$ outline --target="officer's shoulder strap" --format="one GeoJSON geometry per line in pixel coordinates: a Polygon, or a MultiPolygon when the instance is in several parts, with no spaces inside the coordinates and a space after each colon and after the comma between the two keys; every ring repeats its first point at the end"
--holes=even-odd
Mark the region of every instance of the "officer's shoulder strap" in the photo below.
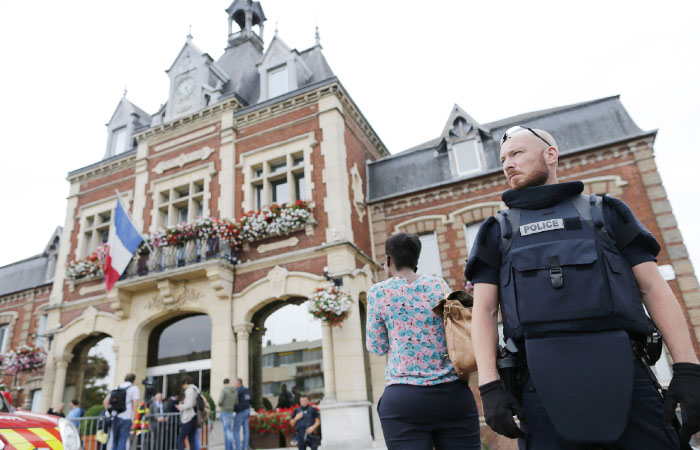
{"type": "Polygon", "coordinates": [[[572,203],[575,208],[583,220],[587,222],[595,230],[603,236],[610,238],[606,225],[603,210],[603,206],[605,195],[601,197],[595,194],[581,194],[572,198],[572,203]]]}
{"type": "Polygon", "coordinates": [[[499,210],[497,214],[494,216],[495,220],[499,223],[502,246],[502,254],[505,255],[511,246],[514,230],[519,230],[520,218],[521,209],[517,208],[511,208],[507,210],[499,210]]]}

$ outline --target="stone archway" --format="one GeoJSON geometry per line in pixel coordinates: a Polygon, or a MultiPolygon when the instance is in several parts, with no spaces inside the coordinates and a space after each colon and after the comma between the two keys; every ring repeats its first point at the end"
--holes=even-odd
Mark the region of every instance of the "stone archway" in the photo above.
{"type": "Polygon", "coordinates": [[[277,311],[289,305],[302,305],[307,299],[304,297],[291,297],[285,300],[279,299],[268,303],[253,314],[251,321],[253,325],[250,335],[249,348],[249,374],[251,393],[254,407],[257,409],[263,406],[262,400],[263,394],[263,366],[262,361],[263,337],[267,331],[264,325],[268,317],[277,311]]]}
{"type": "Polygon", "coordinates": [[[105,333],[97,332],[84,338],[74,346],[72,351],[73,357],[68,365],[63,397],[63,402],[68,408],[68,402],[73,399],[79,400],[82,408],[86,410],[95,405],[99,405],[112,387],[114,380],[110,379],[109,374],[113,375],[116,363],[112,347],[114,342],[111,336],[105,333]],[[101,351],[95,352],[99,345],[101,351]]]}

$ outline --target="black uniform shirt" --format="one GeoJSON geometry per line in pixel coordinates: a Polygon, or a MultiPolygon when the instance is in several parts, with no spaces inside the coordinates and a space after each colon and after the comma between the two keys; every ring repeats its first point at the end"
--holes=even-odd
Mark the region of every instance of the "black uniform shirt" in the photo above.
{"type": "MultiPolygon", "coordinates": [[[[647,261],[656,261],[655,252],[651,245],[638,235],[631,243],[621,250],[622,255],[631,267],[647,261]]],[[[499,284],[499,270],[477,259],[473,267],[470,282],[475,283],[499,284]]],[[[606,203],[603,203],[603,211],[605,223],[605,227],[608,233],[613,240],[619,235],[625,224],[623,217],[618,211],[606,203]]],[[[501,238],[500,229],[498,223],[492,223],[486,233],[484,239],[483,245],[500,255],[501,253],[501,238]]]]}
{"type": "Polygon", "coordinates": [[[313,405],[308,405],[305,407],[298,406],[293,412],[291,416],[292,418],[296,416],[299,412],[303,413],[303,417],[295,424],[295,429],[300,430],[305,429],[311,426],[315,423],[315,419],[319,417],[319,412],[313,405]]]}

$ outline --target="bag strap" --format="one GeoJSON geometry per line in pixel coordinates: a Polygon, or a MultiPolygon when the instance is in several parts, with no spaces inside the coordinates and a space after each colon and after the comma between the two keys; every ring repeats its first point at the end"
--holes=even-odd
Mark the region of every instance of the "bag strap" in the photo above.
{"type": "Polygon", "coordinates": [[[513,234],[519,231],[520,216],[521,210],[518,208],[511,208],[507,210],[499,210],[497,214],[494,217],[500,226],[502,245],[502,254],[506,254],[512,244],[513,234]]]}

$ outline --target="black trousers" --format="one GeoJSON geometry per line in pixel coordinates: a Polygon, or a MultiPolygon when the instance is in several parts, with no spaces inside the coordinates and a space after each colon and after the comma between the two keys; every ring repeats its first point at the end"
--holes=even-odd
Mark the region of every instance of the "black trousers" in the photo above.
{"type": "Polygon", "coordinates": [[[527,382],[523,392],[522,405],[526,415],[527,423],[523,423],[522,427],[528,434],[527,439],[519,439],[518,445],[520,450],[678,450],[680,445],[678,436],[672,425],[663,420],[663,404],[660,394],[656,390],[652,381],[641,363],[635,361],[635,384],[633,390],[629,419],[625,431],[619,440],[611,444],[579,444],[564,441],[556,432],[531,381],[527,382]]]}
{"type": "Polygon", "coordinates": [[[481,450],[480,437],[479,413],[472,393],[467,384],[461,381],[456,381],[432,386],[394,385],[387,386],[378,405],[378,413],[381,423],[386,445],[388,450],[455,450],[460,449],[481,450]]]}

